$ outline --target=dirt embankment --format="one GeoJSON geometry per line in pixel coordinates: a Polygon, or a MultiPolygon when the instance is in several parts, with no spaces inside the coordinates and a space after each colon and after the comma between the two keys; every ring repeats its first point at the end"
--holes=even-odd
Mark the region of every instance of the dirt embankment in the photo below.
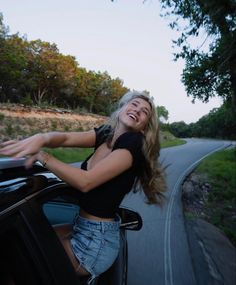
{"type": "Polygon", "coordinates": [[[107,117],[91,114],[79,113],[81,114],[74,113],[71,111],[60,109],[43,109],[35,107],[26,107],[22,105],[0,105],[0,139],[3,140],[21,138],[40,132],[55,131],[76,131],[87,130],[93,128],[102,124],[107,121],[107,117]]]}

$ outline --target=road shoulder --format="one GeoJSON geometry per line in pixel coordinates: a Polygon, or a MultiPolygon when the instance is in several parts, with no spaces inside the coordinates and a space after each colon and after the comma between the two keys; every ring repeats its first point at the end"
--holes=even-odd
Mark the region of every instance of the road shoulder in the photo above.
{"type": "Polygon", "coordinates": [[[228,239],[218,228],[201,219],[191,219],[185,218],[185,222],[191,256],[197,282],[200,285],[212,284],[216,285],[220,284],[229,285],[236,284],[236,250],[235,248],[228,239]]]}

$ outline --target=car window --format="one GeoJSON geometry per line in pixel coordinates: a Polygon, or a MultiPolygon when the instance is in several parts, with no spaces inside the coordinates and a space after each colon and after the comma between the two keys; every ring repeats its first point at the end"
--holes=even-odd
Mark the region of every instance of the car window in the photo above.
{"type": "Polygon", "coordinates": [[[59,197],[57,197],[57,199],[52,200],[42,204],[42,208],[45,215],[49,221],[51,225],[63,224],[67,223],[72,224],[74,220],[75,217],[79,211],[79,207],[78,205],[67,202],[59,197]]]}

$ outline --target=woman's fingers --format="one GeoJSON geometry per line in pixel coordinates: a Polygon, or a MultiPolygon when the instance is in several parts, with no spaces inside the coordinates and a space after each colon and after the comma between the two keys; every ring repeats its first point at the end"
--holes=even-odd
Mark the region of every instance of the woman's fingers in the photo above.
{"type": "Polygon", "coordinates": [[[9,144],[15,143],[18,141],[16,140],[10,140],[8,141],[2,142],[0,145],[1,146],[5,146],[9,144]]]}
{"type": "Polygon", "coordinates": [[[0,143],[0,148],[4,148],[10,145],[17,143],[17,141],[15,140],[11,140],[4,142],[0,143]]]}
{"type": "Polygon", "coordinates": [[[37,154],[36,154],[34,155],[33,155],[27,158],[25,162],[25,165],[26,169],[27,169],[31,168],[33,164],[37,159],[36,156],[37,158],[37,154]]]}
{"type": "Polygon", "coordinates": [[[6,155],[14,155],[21,151],[22,151],[22,147],[20,143],[18,142],[17,142],[13,144],[10,144],[6,146],[1,149],[0,148],[0,153],[6,155]]]}
{"type": "Polygon", "coordinates": [[[16,158],[26,157],[30,155],[31,156],[35,155],[35,153],[32,153],[27,150],[21,149],[23,150],[18,150],[14,155],[15,159],[16,158]]]}
{"type": "Polygon", "coordinates": [[[33,147],[35,146],[32,146],[27,142],[23,140],[23,141],[8,142],[4,147],[0,149],[0,153],[6,155],[20,157],[27,155],[30,155],[35,153],[38,151],[33,150],[33,147]]]}
{"type": "Polygon", "coordinates": [[[11,141],[7,141],[0,144],[0,154],[12,156],[16,158],[26,157],[25,166],[27,168],[31,168],[33,163],[35,162],[37,154],[33,153],[34,154],[30,153],[30,149],[24,141],[10,140],[11,141]]]}
{"type": "Polygon", "coordinates": [[[30,137],[20,141],[13,140],[0,144],[0,154],[7,155],[5,156],[10,156],[21,157],[29,155],[33,155],[39,151],[42,145],[40,142],[40,141],[39,137],[33,136],[31,137],[30,137]]]}

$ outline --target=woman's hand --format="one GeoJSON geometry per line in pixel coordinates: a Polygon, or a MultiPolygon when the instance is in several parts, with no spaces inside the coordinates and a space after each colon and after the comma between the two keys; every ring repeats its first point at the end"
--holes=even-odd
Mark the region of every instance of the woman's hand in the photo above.
{"type": "Polygon", "coordinates": [[[29,156],[32,156],[39,152],[42,147],[46,144],[46,136],[42,134],[37,134],[35,135],[20,141],[11,140],[0,144],[0,154],[8,156],[12,156],[17,158],[29,156]]]}
{"type": "Polygon", "coordinates": [[[36,153],[36,154],[29,156],[26,157],[26,159],[24,163],[24,165],[26,169],[30,169],[35,162],[39,160],[38,159],[39,153],[36,153]]]}

